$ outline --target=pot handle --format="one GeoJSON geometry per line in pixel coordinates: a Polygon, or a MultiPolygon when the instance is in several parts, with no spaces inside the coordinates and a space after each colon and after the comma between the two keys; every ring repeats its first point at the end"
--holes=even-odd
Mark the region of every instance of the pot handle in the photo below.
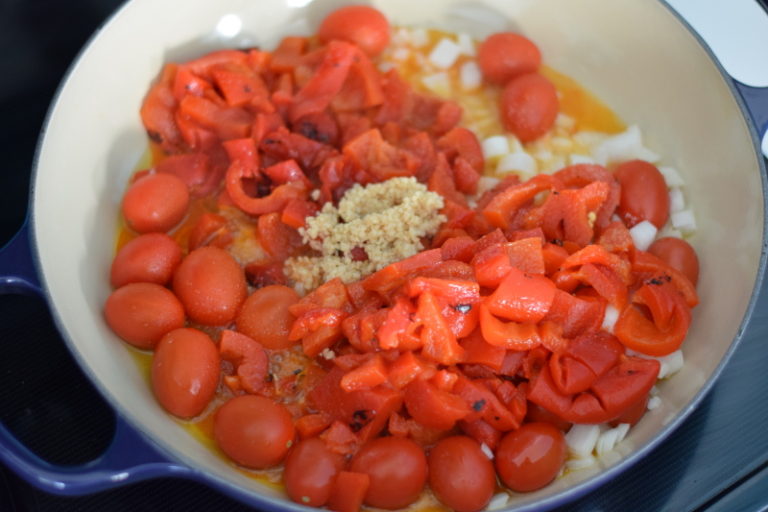
{"type": "MultiPolygon", "coordinates": [[[[78,495],[92,493],[118,486],[156,477],[190,477],[196,475],[193,470],[183,465],[169,461],[139,433],[117,414],[114,437],[105,452],[96,459],[79,466],[60,466],[44,461],[24,446],[4,425],[0,422],[0,459],[8,468],[31,484],[47,492],[63,495],[78,495]]],[[[0,294],[25,294],[45,296],[36,272],[31,243],[30,225],[27,219],[19,231],[0,251],[0,294]]]]}
{"type": "Polygon", "coordinates": [[[762,142],[762,154],[768,159],[768,68],[765,64],[765,49],[768,45],[768,13],[758,0],[731,0],[727,2],[712,0],[666,0],[670,7],[679,13],[685,20],[703,39],[715,55],[725,70],[732,78],[747,106],[759,138],[762,142]]]}
{"type": "Polygon", "coordinates": [[[9,242],[0,249],[0,293],[9,294],[24,294],[44,296],[37,272],[33,255],[30,234],[29,219],[27,218],[22,226],[9,242]]]}
{"type": "Polygon", "coordinates": [[[764,156],[768,159],[768,87],[753,87],[745,85],[734,79],[734,84],[739,91],[746,105],[758,134],[758,138],[761,138],[761,149],[764,156]]]}
{"type": "Polygon", "coordinates": [[[170,462],[153,447],[131,426],[118,415],[116,419],[116,429],[112,442],[105,452],[95,460],[79,466],[62,466],[49,463],[38,457],[21,444],[5,426],[0,423],[0,460],[17,475],[41,490],[54,494],[74,496],[94,493],[116,487],[158,477],[194,477],[194,471],[181,464],[170,462]]]}

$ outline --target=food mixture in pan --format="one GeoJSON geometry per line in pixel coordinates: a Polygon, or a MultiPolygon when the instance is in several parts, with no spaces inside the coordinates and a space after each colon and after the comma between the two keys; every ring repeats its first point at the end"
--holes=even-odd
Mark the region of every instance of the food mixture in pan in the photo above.
{"type": "Polygon", "coordinates": [[[658,406],[654,383],[682,366],[682,347],[697,301],[698,260],[684,237],[696,229],[692,211],[686,208],[680,176],[643,145],[638,127],[628,127],[573,81],[542,65],[539,48],[520,33],[496,33],[479,42],[463,34],[392,26],[373,8],[353,5],[330,13],[313,37],[287,37],[274,49],[220,50],[186,63],[167,64],[145,97],[140,114],[151,142],[152,164],[131,177],[122,204],[123,223],[111,272],[113,290],[104,307],[106,321],[119,337],[151,358],[150,383],[159,404],[240,468],[278,484],[298,503],[348,512],[368,506],[389,509],[438,505],[465,512],[504,506],[511,496],[543,488],[563,473],[589,467],[612,450],[647,410],[658,406]]]}

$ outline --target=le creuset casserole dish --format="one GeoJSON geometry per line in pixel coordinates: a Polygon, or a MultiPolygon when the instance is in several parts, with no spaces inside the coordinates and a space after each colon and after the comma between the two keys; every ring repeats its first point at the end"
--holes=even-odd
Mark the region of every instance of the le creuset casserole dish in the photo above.
{"type": "MultiPolygon", "coordinates": [[[[125,5],[92,39],[68,74],[51,109],[39,147],[31,196],[31,214],[27,227],[6,250],[6,260],[16,260],[17,276],[3,281],[11,291],[40,289],[47,297],[60,330],[80,364],[125,421],[119,423],[113,447],[100,459],[82,468],[56,468],[39,461],[3,431],[2,459],[21,475],[49,491],[72,494],[93,491],[146,478],[174,475],[202,480],[257,507],[283,510],[303,508],[236,470],[194,438],[158,406],[138,367],[102,319],[102,306],[110,291],[108,279],[119,207],[125,183],[148,146],[137,112],[145,93],[164,61],[182,61],[221,47],[274,46],[282,35],[311,33],[325,14],[340,4],[315,0],[187,2],[181,12],[174,1],[133,0],[125,5]],[[222,30],[233,25],[220,21],[238,19],[241,30],[222,30]]],[[[478,38],[503,29],[518,30],[537,42],[550,66],[572,76],[612,107],[623,118],[642,127],[647,144],[683,173],[689,199],[696,209],[698,229],[692,241],[702,262],[699,292],[701,298],[685,348],[685,368],[659,385],[662,406],[648,413],[619,448],[620,456],[587,470],[571,472],[544,489],[517,497],[508,506],[514,510],[549,508],[571,500],[604,483],[647,453],[679,425],[700,401],[731,354],[749,318],[764,269],[765,174],[754,129],[739,92],[688,27],[661,2],[589,0],[576,3],[531,0],[459,2],[435,0],[416,3],[392,0],[373,3],[395,24],[428,26],[466,32],[478,38]],[[654,38],[648,38],[648,27],[654,27],[654,38]]],[[[759,129],[765,120],[752,112],[759,129]]]]}

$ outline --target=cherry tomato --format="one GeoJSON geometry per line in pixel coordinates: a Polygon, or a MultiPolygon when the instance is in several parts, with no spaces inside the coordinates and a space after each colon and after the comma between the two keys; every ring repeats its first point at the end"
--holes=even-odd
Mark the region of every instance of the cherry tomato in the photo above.
{"type": "Polygon", "coordinates": [[[330,450],[320,438],[311,438],[301,442],[292,449],[285,462],[285,468],[283,476],[287,493],[292,500],[303,505],[314,507],[321,507],[328,501],[336,475],[343,467],[344,461],[342,456],[330,450]]]}
{"type": "Polygon", "coordinates": [[[563,433],[551,424],[545,423],[525,423],[517,430],[509,433],[503,438],[496,453],[496,466],[500,477],[504,484],[514,491],[521,492],[532,491],[543,487],[549,483],[556,477],[565,461],[566,455],[566,445],[563,433]]]}
{"type": "Polygon", "coordinates": [[[209,336],[201,331],[189,328],[180,328],[167,333],[157,345],[152,364],[151,377],[152,387],[156,397],[160,403],[167,411],[176,416],[187,419],[199,415],[206,407],[213,397],[219,380],[220,362],[217,348],[209,336]]]}
{"type": "Polygon", "coordinates": [[[665,237],[657,240],[649,247],[648,252],[656,256],[672,267],[683,273],[691,282],[694,286],[697,284],[699,275],[699,263],[697,255],[692,246],[684,240],[672,237],[665,237]]]}
{"type": "Polygon", "coordinates": [[[415,501],[419,496],[426,482],[427,476],[427,462],[422,448],[411,439],[394,437],[377,438],[363,446],[351,461],[351,471],[368,474],[370,478],[370,485],[365,497],[365,503],[369,506],[393,510],[405,507],[415,501]]]}
{"type": "Polygon", "coordinates": [[[113,291],[106,301],[104,312],[106,321],[112,330],[125,341],[141,349],[153,349],[160,339],[167,333],[184,325],[185,319],[183,306],[174,294],[165,287],[153,283],[131,283],[113,291]]]}
{"type": "Polygon", "coordinates": [[[186,214],[189,202],[189,192],[186,184],[177,176],[166,173],[157,173],[144,176],[134,182],[127,191],[123,199],[122,212],[130,228],[139,233],[156,232],[166,232],[178,224],[186,214]]]}
{"type": "Polygon", "coordinates": [[[493,495],[496,482],[496,475],[493,465],[489,459],[482,451],[477,441],[465,436],[455,436],[442,439],[432,449],[429,456],[429,485],[437,497],[442,503],[458,512],[473,512],[483,509],[493,495]]]}
{"type": "Polygon", "coordinates": [[[321,24],[318,31],[318,36],[322,42],[326,43],[334,39],[347,41],[355,44],[369,56],[379,55],[389,43],[390,35],[390,28],[389,23],[385,16],[378,10],[369,6],[361,5],[354,5],[336,9],[326,17],[321,24]]]}
{"type": "Polygon", "coordinates": [[[632,160],[621,164],[615,169],[614,174],[621,187],[621,197],[617,212],[629,228],[644,220],[648,220],[660,229],[666,222],[669,216],[669,195],[664,177],[654,165],[642,160],[632,160]]]}
{"type": "Polygon", "coordinates": [[[295,343],[288,340],[288,336],[295,317],[289,312],[288,308],[300,300],[299,295],[291,288],[281,285],[270,285],[257,290],[244,302],[236,321],[237,329],[269,349],[278,350],[290,347],[295,343]]]}
{"type": "Polygon", "coordinates": [[[516,76],[537,71],[541,63],[541,54],[537,46],[529,39],[519,34],[509,32],[492,34],[478,47],[478,63],[485,79],[492,83],[503,85],[516,76]]]}
{"type": "Polygon", "coordinates": [[[111,283],[113,287],[119,287],[132,282],[149,282],[164,285],[169,282],[175,269],[182,259],[182,251],[177,242],[167,235],[162,233],[147,233],[136,238],[125,244],[116,255],[111,267],[111,283]]]}
{"type": "Polygon", "coordinates": [[[217,410],[214,420],[214,439],[221,450],[229,457],[242,466],[254,469],[263,469],[277,465],[283,460],[294,440],[295,432],[291,415],[284,406],[262,396],[250,395],[242,395],[231,399],[217,410]]]}
{"type": "Polygon", "coordinates": [[[241,305],[247,296],[247,285],[243,269],[228,252],[217,247],[205,246],[194,250],[185,257],[177,269],[173,281],[173,287],[191,320],[204,325],[218,326],[230,323],[236,316],[241,305]]]}
{"type": "Polygon", "coordinates": [[[528,73],[517,77],[508,82],[502,93],[501,100],[501,114],[505,127],[519,138],[523,142],[530,142],[545,134],[553,125],[558,112],[559,104],[555,87],[548,79],[537,73],[528,73]]]}

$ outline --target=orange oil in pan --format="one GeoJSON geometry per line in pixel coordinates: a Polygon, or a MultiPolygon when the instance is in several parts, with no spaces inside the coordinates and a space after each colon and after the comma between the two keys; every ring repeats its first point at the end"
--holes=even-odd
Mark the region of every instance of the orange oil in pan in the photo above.
{"type": "MultiPolygon", "coordinates": [[[[543,65],[541,72],[554,83],[559,93],[560,112],[574,119],[574,131],[594,131],[606,133],[618,133],[627,128],[611,109],[571,78],[543,65]]],[[[480,91],[462,92],[460,87],[454,87],[455,93],[446,96],[462,104],[472,96],[472,103],[479,111],[468,112],[465,107],[464,124],[471,124],[471,120],[481,116],[490,117],[484,128],[476,130],[479,139],[503,133],[503,129],[497,113],[497,106],[500,88],[485,84],[480,91]]],[[[186,255],[189,234],[202,214],[208,212],[220,213],[241,225],[247,221],[247,217],[229,207],[220,211],[215,198],[192,198],[187,218],[170,234],[181,246],[186,255]]],[[[228,458],[220,453],[214,441],[213,428],[214,410],[230,396],[224,385],[220,384],[216,397],[205,413],[199,417],[189,421],[178,420],[191,436],[229,462],[228,458]]],[[[251,471],[230,463],[241,473],[271,488],[281,489],[281,467],[265,471],[251,471]]],[[[424,76],[423,70],[411,59],[398,65],[398,69],[403,77],[413,83],[416,89],[424,91],[419,79],[424,76]]],[[[152,353],[126,346],[142,374],[150,385],[152,353]]],[[[422,512],[436,512],[445,510],[428,491],[422,498],[407,509],[422,512]]],[[[150,143],[150,148],[137,167],[137,171],[150,168],[164,157],[156,145],[150,143]]],[[[122,217],[117,232],[116,251],[137,235],[128,229],[122,217]]],[[[447,71],[451,81],[458,85],[458,67],[466,57],[461,57],[456,66],[447,71]]],[[[434,45],[446,33],[439,31],[429,31],[430,41],[434,45]]],[[[216,340],[218,329],[203,328],[216,340]]]]}

